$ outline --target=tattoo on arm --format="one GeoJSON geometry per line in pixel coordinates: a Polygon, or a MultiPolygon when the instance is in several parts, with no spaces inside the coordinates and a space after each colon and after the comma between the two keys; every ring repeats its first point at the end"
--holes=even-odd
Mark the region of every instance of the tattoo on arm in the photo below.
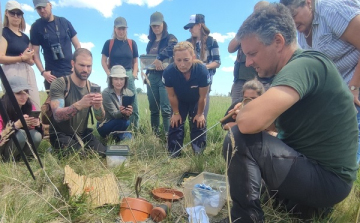
{"type": "Polygon", "coordinates": [[[52,109],[54,118],[56,122],[59,122],[68,120],[77,114],[78,110],[76,109],[74,105],[72,105],[68,107],[64,107],[64,99],[56,99],[52,101],[52,109]]]}
{"type": "Polygon", "coordinates": [[[104,119],[105,115],[105,113],[103,107],[99,108],[101,109],[93,109],[96,120],[101,121],[104,119]]]}

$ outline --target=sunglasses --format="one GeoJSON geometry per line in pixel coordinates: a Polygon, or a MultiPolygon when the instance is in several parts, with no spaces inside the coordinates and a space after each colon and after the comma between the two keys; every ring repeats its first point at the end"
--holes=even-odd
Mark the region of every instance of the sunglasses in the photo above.
{"type": "Polygon", "coordinates": [[[24,13],[20,11],[8,11],[8,14],[12,17],[18,16],[16,17],[21,18],[22,18],[24,13]]]}

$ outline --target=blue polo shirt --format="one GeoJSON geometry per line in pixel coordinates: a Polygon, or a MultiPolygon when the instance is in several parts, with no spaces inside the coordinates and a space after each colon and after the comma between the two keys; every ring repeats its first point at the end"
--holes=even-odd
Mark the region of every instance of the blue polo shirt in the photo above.
{"type": "Polygon", "coordinates": [[[205,87],[209,86],[210,81],[209,72],[203,64],[197,63],[192,66],[191,71],[190,79],[186,80],[182,72],[179,71],[174,63],[172,63],[164,70],[163,75],[163,82],[166,87],[173,87],[178,100],[179,101],[187,103],[194,103],[198,102],[200,94],[199,93],[199,88],[205,87]]]}

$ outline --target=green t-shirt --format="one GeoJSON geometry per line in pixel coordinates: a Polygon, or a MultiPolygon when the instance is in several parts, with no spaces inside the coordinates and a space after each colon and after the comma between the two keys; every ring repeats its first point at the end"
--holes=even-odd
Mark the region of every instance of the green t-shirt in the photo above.
{"type": "MultiPolygon", "coordinates": [[[[89,109],[82,109],[73,117],[68,120],[60,122],[56,122],[52,115],[51,120],[57,132],[61,132],[72,136],[75,131],[80,135],[84,133],[87,128],[88,121],[89,109]]],[[[66,98],[64,107],[67,107],[82,99],[84,95],[88,94],[89,92],[86,86],[82,88],[74,84],[70,77],[69,79],[70,87],[69,92],[66,98]]],[[[50,89],[50,94],[51,100],[58,99],[64,99],[65,95],[66,86],[64,78],[56,78],[52,83],[50,89]]],[[[55,131],[50,124],[49,134],[55,134],[55,131]]]]}
{"type": "Polygon", "coordinates": [[[297,91],[300,96],[300,100],[278,117],[276,121],[276,126],[279,132],[278,137],[286,144],[320,165],[324,168],[333,172],[348,182],[353,182],[356,178],[357,167],[356,160],[356,154],[358,146],[358,131],[356,115],[356,111],[353,102],[353,96],[340,75],[335,66],[328,58],[321,53],[316,51],[307,51],[297,50],[289,61],[275,77],[271,86],[288,86],[297,91]]]}

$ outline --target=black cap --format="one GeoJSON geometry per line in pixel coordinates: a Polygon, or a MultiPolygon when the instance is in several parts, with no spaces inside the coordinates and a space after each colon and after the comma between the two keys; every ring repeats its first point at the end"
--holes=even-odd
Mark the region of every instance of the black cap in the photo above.
{"type": "Polygon", "coordinates": [[[196,15],[191,15],[189,21],[189,23],[188,24],[184,26],[185,31],[186,30],[193,27],[196,24],[201,23],[205,23],[205,16],[201,14],[194,14],[196,15]]]}

